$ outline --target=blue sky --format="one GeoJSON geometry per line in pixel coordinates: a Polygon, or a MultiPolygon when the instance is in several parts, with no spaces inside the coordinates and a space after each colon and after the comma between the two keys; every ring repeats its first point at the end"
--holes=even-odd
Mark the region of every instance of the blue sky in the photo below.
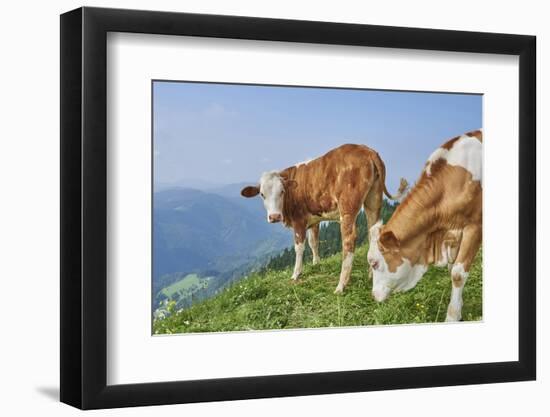
{"type": "Polygon", "coordinates": [[[156,81],[154,85],[154,185],[170,183],[195,184],[198,188],[247,181],[256,182],[263,171],[285,168],[298,162],[319,156],[333,148],[345,143],[364,143],[378,152],[386,164],[388,190],[394,192],[402,175],[412,183],[417,179],[427,157],[446,140],[459,134],[482,127],[482,96],[474,95],[289,87],[234,85],[156,81]]]}

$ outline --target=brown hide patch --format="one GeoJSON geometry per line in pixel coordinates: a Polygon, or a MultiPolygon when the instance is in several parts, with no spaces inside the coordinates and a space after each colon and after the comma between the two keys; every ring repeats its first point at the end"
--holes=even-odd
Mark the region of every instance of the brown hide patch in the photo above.
{"type": "Polygon", "coordinates": [[[473,131],[466,133],[466,135],[471,137],[475,137],[479,140],[482,141],[483,135],[481,130],[477,130],[473,131]]]}
{"type": "Polygon", "coordinates": [[[460,138],[460,136],[456,136],[445,143],[440,147],[443,148],[447,150],[449,150],[453,147],[455,142],[460,138]]]}
{"type": "Polygon", "coordinates": [[[381,253],[385,260],[388,267],[389,272],[395,273],[397,269],[404,261],[402,257],[399,253],[391,252],[385,252],[381,251],[381,253]]]}
{"type": "MultiPolygon", "coordinates": [[[[449,140],[442,145],[441,144],[441,148],[448,150],[450,150],[454,145],[457,140],[459,140],[462,135],[453,138],[449,140]]],[[[465,136],[474,137],[481,141],[482,141],[482,131],[480,130],[477,130],[466,133],[465,136]]]]}
{"type": "Polygon", "coordinates": [[[463,286],[464,284],[464,282],[463,278],[459,275],[455,275],[451,274],[452,284],[455,288],[459,288],[463,286]]]}
{"type": "Polygon", "coordinates": [[[380,235],[379,240],[380,250],[384,252],[394,252],[398,251],[400,246],[400,242],[392,231],[385,231],[380,235]]]}
{"type": "MultiPolygon", "coordinates": [[[[473,181],[471,173],[459,166],[448,165],[445,160],[439,160],[432,166],[432,175],[423,174],[415,186],[396,210],[388,222],[380,231],[381,235],[387,231],[392,231],[400,242],[399,256],[410,260],[413,265],[419,263],[427,264],[437,261],[433,246],[436,240],[440,242],[447,238],[454,248],[458,238],[447,233],[451,231],[460,231],[472,224],[481,228],[482,220],[482,189],[479,181],[473,181]],[[437,239],[433,238],[436,233],[437,239]]],[[[389,265],[391,258],[384,254],[385,258],[389,265]]]]}
{"type": "Polygon", "coordinates": [[[283,209],[284,222],[288,226],[298,226],[307,224],[309,216],[318,216],[338,210],[341,216],[350,215],[354,221],[374,181],[371,161],[377,155],[374,151],[363,145],[346,144],[332,150],[323,156],[303,164],[285,169],[279,173],[286,183],[293,183],[294,187],[285,187],[285,195],[283,209]]]}

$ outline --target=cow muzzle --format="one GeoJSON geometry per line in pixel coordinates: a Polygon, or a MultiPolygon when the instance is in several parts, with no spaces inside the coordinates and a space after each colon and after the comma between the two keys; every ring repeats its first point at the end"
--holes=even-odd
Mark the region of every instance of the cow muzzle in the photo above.
{"type": "Polygon", "coordinates": [[[378,302],[382,302],[386,300],[390,294],[390,290],[385,288],[384,289],[374,288],[372,291],[372,295],[374,299],[378,302]]]}
{"type": "Polygon", "coordinates": [[[271,223],[277,223],[281,221],[282,221],[282,214],[278,213],[274,213],[276,214],[269,214],[268,217],[268,222],[271,223]]]}

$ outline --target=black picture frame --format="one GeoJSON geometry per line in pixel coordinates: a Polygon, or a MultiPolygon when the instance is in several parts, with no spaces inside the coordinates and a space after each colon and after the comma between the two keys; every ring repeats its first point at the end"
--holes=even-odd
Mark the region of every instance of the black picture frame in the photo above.
{"type": "Polygon", "coordinates": [[[536,38],[532,36],[274,19],[83,7],[61,15],[61,306],[60,310],[61,330],[61,401],[82,409],[89,409],[322,394],[532,380],[536,378],[536,118],[536,38]],[[106,41],[108,32],[121,32],[344,45],[516,55],[519,59],[519,294],[519,361],[489,363],[264,376],[120,385],[107,385],[107,304],[107,180],[106,41]]]}

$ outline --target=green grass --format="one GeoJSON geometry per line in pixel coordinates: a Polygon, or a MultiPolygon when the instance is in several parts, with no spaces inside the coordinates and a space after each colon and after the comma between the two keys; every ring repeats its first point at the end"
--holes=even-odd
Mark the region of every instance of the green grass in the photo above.
{"type": "Polygon", "coordinates": [[[198,275],[194,274],[188,274],[182,279],[159,291],[168,297],[169,297],[176,293],[182,291],[186,291],[192,288],[192,287],[200,284],[201,280],[198,275]]]}
{"type": "MultiPolygon", "coordinates": [[[[367,276],[367,245],[357,249],[350,283],[342,296],[332,294],[337,284],[341,263],[341,255],[335,255],[322,260],[318,265],[307,264],[299,282],[294,284],[290,281],[291,270],[269,271],[262,274],[254,274],[228,288],[216,296],[184,310],[178,311],[168,317],[154,322],[154,334],[229,331],[355,326],[389,324],[440,322],[445,320],[451,289],[451,281],[447,268],[430,267],[422,279],[415,288],[405,293],[393,294],[386,302],[378,303],[371,296],[372,283],[367,276]]],[[[462,315],[464,321],[476,321],[482,319],[482,257],[481,250],[477,256],[464,290],[462,315]]]]}

